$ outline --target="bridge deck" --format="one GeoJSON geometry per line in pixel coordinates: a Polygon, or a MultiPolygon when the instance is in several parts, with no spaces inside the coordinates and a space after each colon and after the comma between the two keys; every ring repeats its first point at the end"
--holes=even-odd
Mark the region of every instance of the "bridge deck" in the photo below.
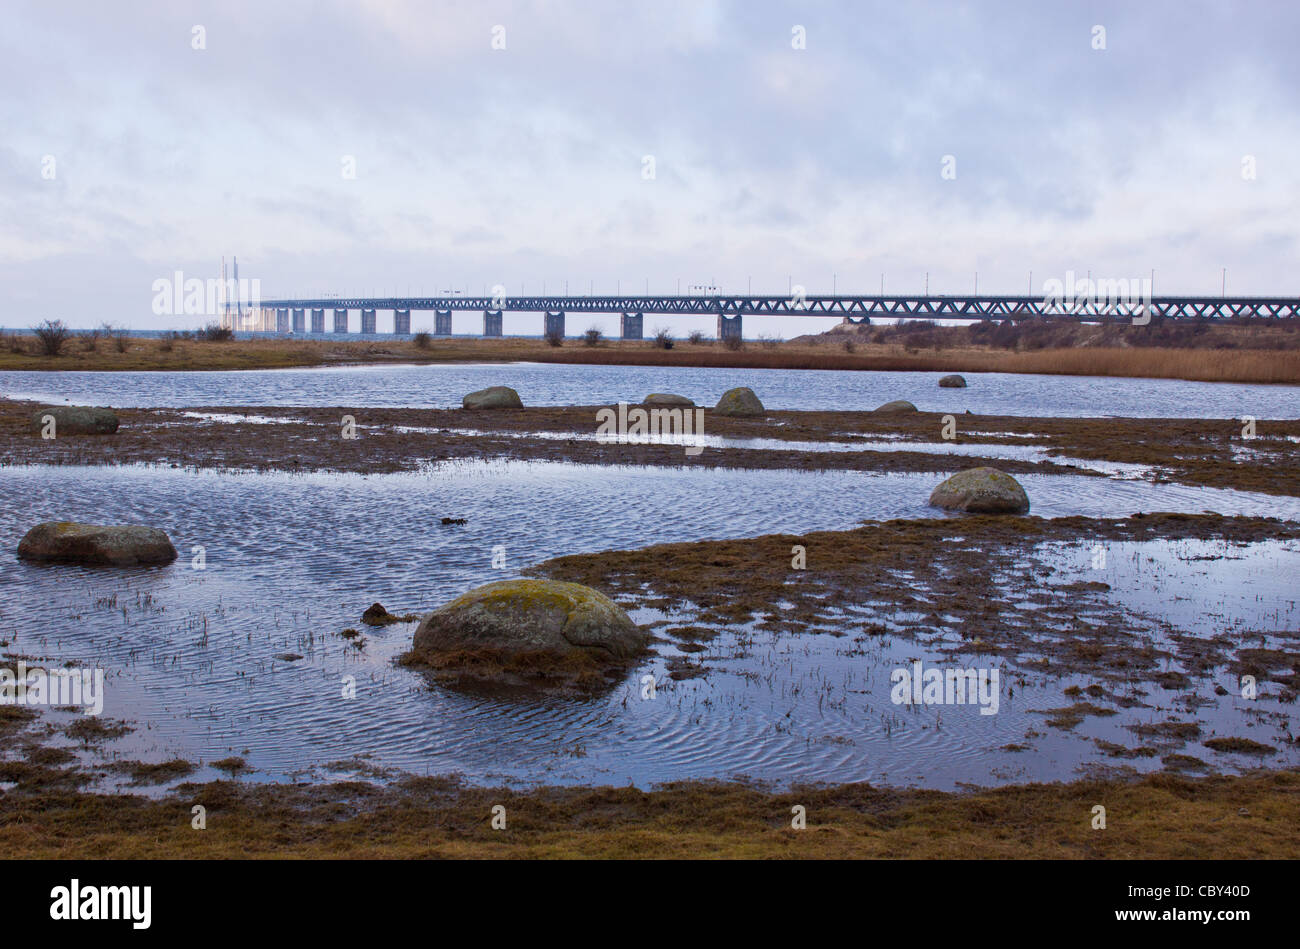
{"type": "Polygon", "coordinates": [[[856,318],[854,317],[1009,319],[1040,317],[1073,317],[1126,320],[1146,314],[1176,319],[1257,318],[1284,319],[1300,316],[1300,297],[1156,296],[1147,301],[1088,299],[1062,303],[1035,296],[982,295],[913,295],[891,296],[811,295],[794,297],[762,295],[715,295],[499,296],[450,295],[430,297],[371,297],[289,298],[259,301],[263,309],[336,309],[416,311],[499,311],[602,314],[651,314],[707,316],[764,315],[856,318]]]}

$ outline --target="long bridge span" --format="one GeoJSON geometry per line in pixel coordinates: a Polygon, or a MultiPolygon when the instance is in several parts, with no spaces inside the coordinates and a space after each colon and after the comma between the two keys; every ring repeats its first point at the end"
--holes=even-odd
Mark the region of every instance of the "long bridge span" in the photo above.
{"type": "Polygon", "coordinates": [[[484,336],[501,336],[503,312],[542,312],[544,333],[564,334],[566,313],[619,315],[623,339],[642,339],[645,315],[716,316],[718,338],[741,335],[744,315],[838,317],[844,322],[866,322],[875,317],[893,320],[940,319],[1002,320],[1053,319],[1147,323],[1152,317],[1181,320],[1294,319],[1300,316],[1300,297],[1167,296],[1146,298],[1087,298],[1063,302],[1040,296],[1000,295],[680,295],[478,296],[449,294],[425,297],[310,297],[263,300],[247,310],[246,325],[232,328],[288,333],[349,333],[351,311],[359,312],[361,334],[377,333],[377,311],[393,311],[393,333],[410,334],[412,311],[434,312],[434,335],[450,335],[453,311],[481,312],[484,336]],[[333,314],[329,330],[326,326],[326,312],[333,314]]]}

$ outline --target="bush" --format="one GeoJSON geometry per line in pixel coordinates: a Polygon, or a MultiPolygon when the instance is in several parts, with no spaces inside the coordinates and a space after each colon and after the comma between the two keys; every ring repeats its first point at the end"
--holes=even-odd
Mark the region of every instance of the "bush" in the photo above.
{"type": "Polygon", "coordinates": [[[65,344],[71,336],[71,332],[61,320],[47,320],[32,329],[38,343],[38,351],[41,355],[56,357],[60,355],[65,344]]]}
{"type": "Polygon", "coordinates": [[[591,347],[597,346],[600,342],[603,336],[602,331],[596,327],[591,327],[584,332],[583,337],[584,345],[591,347]]]}
{"type": "Polygon", "coordinates": [[[761,347],[767,349],[776,349],[781,341],[782,341],[780,337],[770,337],[766,335],[759,335],[758,340],[761,347]]]}
{"type": "Polygon", "coordinates": [[[553,347],[561,347],[564,342],[564,334],[557,329],[549,329],[544,335],[544,338],[549,345],[553,347]]]}
{"type": "Polygon", "coordinates": [[[8,352],[15,354],[23,354],[27,352],[28,348],[25,340],[16,334],[7,333],[3,335],[3,343],[8,352]]]}
{"type": "Polygon", "coordinates": [[[704,333],[701,331],[697,330],[691,332],[688,337],[688,342],[693,345],[702,345],[706,341],[704,333]]]}
{"type": "Polygon", "coordinates": [[[742,337],[738,335],[724,336],[722,341],[724,348],[730,351],[738,351],[744,349],[744,342],[742,337]]]}
{"type": "Polygon", "coordinates": [[[666,327],[657,329],[653,338],[653,342],[656,348],[669,349],[673,349],[673,339],[666,327]]]}
{"type": "Polygon", "coordinates": [[[234,335],[233,330],[227,327],[222,326],[216,322],[211,322],[198,331],[197,338],[202,341],[215,342],[221,342],[233,340],[234,335]]]}
{"type": "Polygon", "coordinates": [[[99,332],[93,329],[80,334],[80,341],[83,351],[88,352],[94,352],[98,350],[99,332]]]}
{"type": "Polygon", "coordinates": [[[856,348],[854,340],[850,338],[846,338],[842,344],[843,348],[846,353],[853,353],[856,348]]]}
{"type": "Polygon", "coordinates": [[[415,333],[413,337],[413,342],[416,348],[423,350],[427,350],[431,348],[432,341],[432,337],[430,333],[425,331],[415,333]]]}

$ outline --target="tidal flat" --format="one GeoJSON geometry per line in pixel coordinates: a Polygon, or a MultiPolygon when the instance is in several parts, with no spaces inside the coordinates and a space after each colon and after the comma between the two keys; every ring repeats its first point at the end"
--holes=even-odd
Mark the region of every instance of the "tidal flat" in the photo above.
{"type": "MultiPolygon", "coordinates": [[[[1195,410],[1228,401],[1235,387],[1196,383],[1187,418],[967,414],[950,393],[907,415],[772,406],[757,419],[706,415],[697,455],[672,437],[606,442],[595,436],[598,403],[484,411],[351,401],[337,370],[321,370],[339,390],[317,405],[195,401],[122,408],[116,434],[42,439],[30,419],[45,399],[0,401],[5,596],[0,602],[0,663],[104,668],[108,685],[103,716],[4,706],[0,834],[83,855],[221,856],[239,852],[359,855],[747,855],[1014,856],[1295,856],[1298,841],[1300,485],[1294,475],[1300,422],[1262,415],[1247,439],[1240,419],[1195,410]],[[475,585],[516,575],[580,582],[609,594],[653,637],[650,651],[621,679],[595,694],[534,697],[434,684],[400,664],[419,617],[475,585]],[[110,569],[12,560],[22,533],[44,519],[147,524],[165,529],[181,554],[170,566],[110,569]],[[1015,475],[1033,503],[1029,516],[944,514],[926,503],[946,474],[984,464],[1015,475]],[[996,707],[897,700],[896,672],[923,668],[996,670],[996,707]],[[1100,795],[1128,815],[1124,834],[1090,835],[1085,801],[1100,795]],[[227,831],[196,848],[184,843],[191,803],[202,802],[227,831]],[[520,816],[508,838],[481,829],[498,799],[520,816]],[[791,838],[788,813],[805,805],[819,846],[791,838]],[[272,848],[250,840],[291,813],[299,816],[272,848]],[[361,620],[375,601],[403,619],[376,627],[361,620]],[[353,416],[356,438],[341,437],[342,416],[353,416]]],[[[153,402],[126,386],[120,403],[153,402]]]]}

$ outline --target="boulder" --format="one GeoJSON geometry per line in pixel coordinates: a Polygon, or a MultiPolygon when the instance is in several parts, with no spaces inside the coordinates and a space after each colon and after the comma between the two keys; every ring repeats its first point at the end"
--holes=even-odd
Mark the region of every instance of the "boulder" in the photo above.
{"type": "Polygon", "coordinates": [[[929,505],[946,509],[974,513],[1004,513],[1019,514],[1028,513],[1030,502],[1023,488],[1015,478],[997,469],[989,467],[980,467],[961,471],[951,476],[936,487],[929,498],[929,505]]]}
{"type": "Polygon", "coordinates": [[[883,404],[873,411],[877,413],[889,413],[918,412],[917,407],[909,401],[903,400],[896,400],[883,404]]]}
{"type": "Polygon", "coordinates": [[[964,388],[968,386],[963,376],[956,374],[951,374],[941,378],[938,383],[938,387],[949,388],[964,388]]]}
{"type": "Polygon", "coordinates": [[[523,408],[523,404],[516,390],[506,386],[495,386],[470,393],[463,397],[462,404],[465,409],[523,408]]]}
{"type": "Polygon", "coordinates": [[[53,416],[55,425],[54,433],[56,437],[65,435],[102,434],[114,434],[119,426],[119,419],[111,408],[103,407],[69,406],[53,406],[38,409],[32,414],[31,427],[35,432],[42,432],[46,427],[45,416],[53,416]]]}
{"type": "Polygon", "coordinates": [[[558,660],[581,655],[603,662],[629,659],[643,650],[649,639],[617,604],[600,592],[580,584],[540,579],[518,579],[488,583],[464,594],[427,615],[414,632],[413,659],[436,660],[440,654],[457,652],[480,653],[486,651],[506,658],[523,654],[543,654],[558,660]]]}
{"type": "Polygon", "coordinates": [[[749,387],[739,387],[731,389],[724,393],[712,411],[716,414],[727,416],[756,416],[764,414],[765,410],[761,402],[749,387]]]}
{"type": "Polygon", "coordinates": [[[121,566],[170,563],[176,559],[177,553],[165,532],[159,529],[144,526],[96,525],[71,522],[44,522],[30,529],[19,543],[18,554],[21,559],[121,566]]]}
{"type": "Polygon", "coordinates": [[[642,404],[647,405],[681,406],[686,407],[695,407],[694,401],[681,395],[666,393],[651,393],[645,397],[642,404]]]}

